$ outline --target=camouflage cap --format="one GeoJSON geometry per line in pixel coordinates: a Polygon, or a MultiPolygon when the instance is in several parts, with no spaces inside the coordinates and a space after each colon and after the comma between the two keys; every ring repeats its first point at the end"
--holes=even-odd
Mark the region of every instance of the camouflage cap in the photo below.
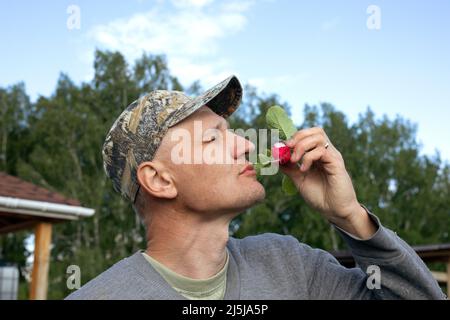
{"type": "Polygon", "coordinates": [[[208,90],[197,98],[190,98],[180,91],[155,90],[149,93],[130,104],[115,121],[107,135],[102,150],[104,170],[107,176],[112,180],[114,189],[134,204],[139,187],[136,172],[138,165],[143,162],[152,160],[164,136],[169,128],[180,122],[202,106],[206,105],[219,115],[226,118],[238,108],[242,98],[242,87],[237,77],[231,76],[208,90]]]}

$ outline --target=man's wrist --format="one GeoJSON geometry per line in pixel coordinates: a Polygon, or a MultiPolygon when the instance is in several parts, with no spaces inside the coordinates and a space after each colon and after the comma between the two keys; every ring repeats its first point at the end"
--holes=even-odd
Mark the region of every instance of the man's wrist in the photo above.
{"type": "Polygon", "coordinates": [[[376,232],[378,228],[374,221],[370,217],[366,210],[358,203],[345,218],[332,219],[330,222],[350,234],[362,240],[366,240],[371,238],[376,232]]]}

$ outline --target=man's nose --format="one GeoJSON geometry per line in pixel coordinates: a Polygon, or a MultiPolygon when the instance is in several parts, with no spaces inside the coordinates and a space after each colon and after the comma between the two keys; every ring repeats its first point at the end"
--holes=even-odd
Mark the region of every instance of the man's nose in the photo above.
{"type": "Polygon", "coordinates": [[[233,158],[238,159],[242,157],[244,155],[253,152],[255,149],[255,145],[249,140],[236,134],[233,134],[233,138],[234,144],[232,149],[233,151],[233,158]]]}

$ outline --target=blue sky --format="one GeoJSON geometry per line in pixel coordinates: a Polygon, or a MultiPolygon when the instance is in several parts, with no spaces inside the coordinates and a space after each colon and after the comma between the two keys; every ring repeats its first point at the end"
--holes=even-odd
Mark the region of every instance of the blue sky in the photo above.
{"type": "Polygon", "coordinates": [[[92,65],[94,48],[118,50],[124,53],[130,62],[145,52],[167,54],[170,69],[186,86],[198,78],[205,88],[234,72],[245,83],[250,83],[267,93],[276,92],[292,106],[294,119],[299,124],[302,120],[302,109],[305,104],[332,103],[353,121],[370,105],[378,116],[385,114],[393,118],[397,113],[418,124],[418,137],[423,146],[423,153],[433,155],[438,149],[444,159],[450,159],[450,88],[450,2],[445,0],[423,1],[353,1],[231,0],[227,1],[199,0],[72,1],[31,1],[18,0],[13,2],[0,1],[0,38],[2,45],[0,56],[0,86],[7,86],[23,80],[33,100],[40,95],[48,95],[52,93],[60,72],[64,72],[77,82],[91,80],[93,73],[92,65]],[[381,29],[371,31],[365,24],[370,15],[366,11],[370,5],[376,5],[380,10],[381,29]],[[81,29],[67,29],[67,7],[75,4],[80,10],[81,29]]]}

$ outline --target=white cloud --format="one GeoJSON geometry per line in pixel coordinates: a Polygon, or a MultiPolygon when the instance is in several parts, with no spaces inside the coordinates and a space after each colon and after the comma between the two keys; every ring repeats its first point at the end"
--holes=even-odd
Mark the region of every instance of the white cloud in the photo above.
{"type": "Polygon", "coordinates": [[[177,7],[183,8],[192,7],[190,8],[195,7],[200,8],[210,4],[215,0],[172,0],[172,3],[177,7]]]}
{"type": "Polygon", "coordinates": [[[98,25],[88,31],[88,37],[95,42],[95,46],[106,49],[121,51],[130,62],[141,56],[143,52],[167,55],[171,72],[178,77],[183,83],[188,84],[200,78],[205,86],[210,85],[232,73],[230,62],[220,55],[220,40],[232,36],[243,30],[247,23],[246,13],[253,4],[253,0],[243,1],[230,1],[220,4],[216,4],[211,0],[172,0],[171,4],[164,1],[149,11],[142,13],[138,13],[130,17],[115,20],[103,25],[98,25]]]}
{"type": "Polygon", "coordinates": [[[321,29],[324,31],[329,31],[337,28],[341,22],[341,21],[340,17],[335,17],[331,19],[323,22],[321,26],[321,29]]]}
{"type": "Polygon", "coordinates": [[[255,4],[255,0],[248,0],[246,1],[227,1],[222,3],[221,8],[224,12],[244,12],[246,11],[255,4]]]}

